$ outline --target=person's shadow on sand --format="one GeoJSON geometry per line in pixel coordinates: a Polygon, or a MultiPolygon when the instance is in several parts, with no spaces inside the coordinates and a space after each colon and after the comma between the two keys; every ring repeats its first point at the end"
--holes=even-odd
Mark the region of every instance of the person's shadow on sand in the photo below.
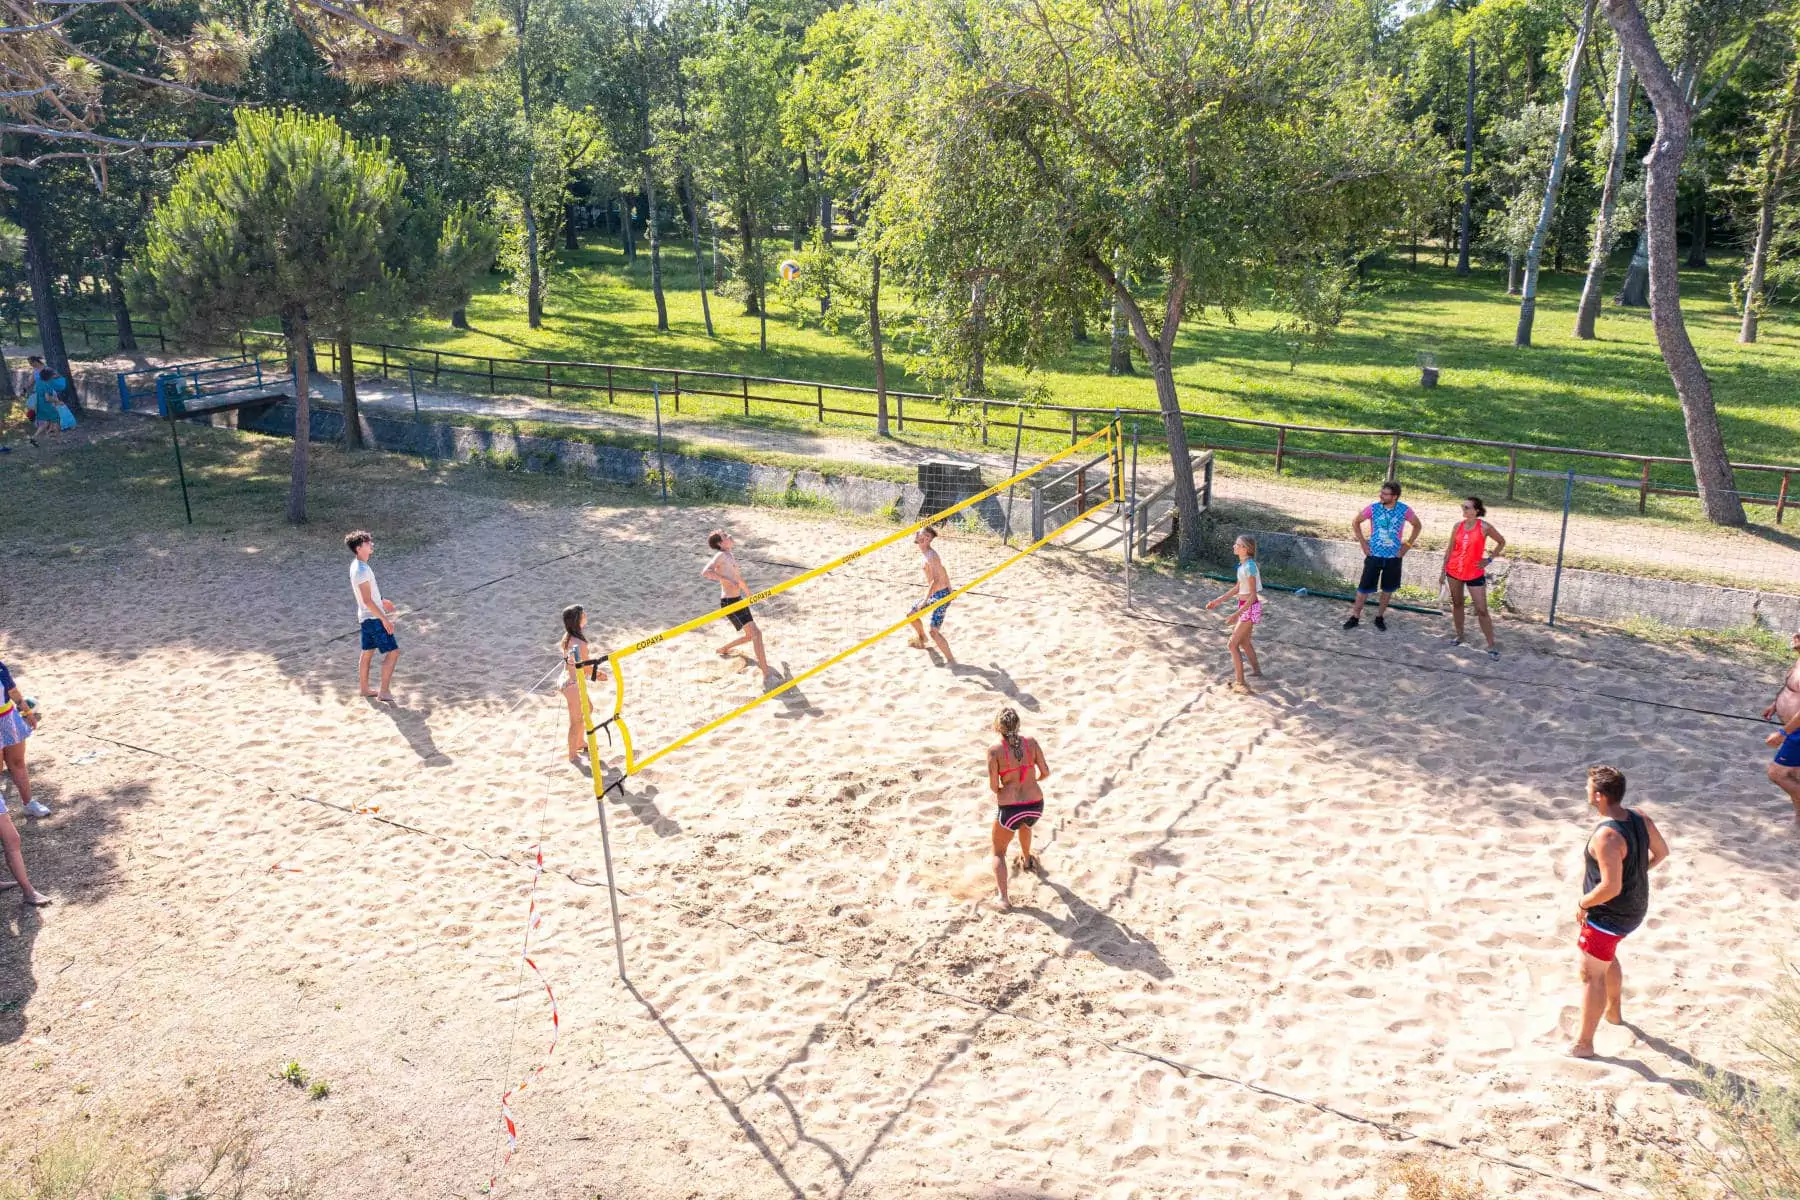
{"type": "MultiPolygon", "coordinates": [[[[657,790],[653,785],[634,792],[629,778],[623,778],[617,770],[609,769],[602,764],[602,788],[618,797],[618,802],[624,804],[636,819],[660,838],[674,837],[682,833],[682,827],[672,818],[661,812],[655,801],[657,790]]],[[[591,778],[591,770],[586,763],[574,765],[580,773],[591,778]]]]}
{"type": "Polygon", "coordinates": [[[1670,1078],[1640,1060],[1619,1055],[1602,1055],[1588,1061],[1602,1061],[1625,1067],[1652,1083],[1661,1083],[1684,1095],[1699,1096],[1705,1091],[1705,1081],[1710,1079],[1719,1083],[1733,1099],[1740,1102],[1754,1099],[1763,1088],[1757,1082],[1699,1059],[1687,1051],[1650,1033],[1630,1020],[1622,1025],[1644,1046],[1693,1071],[1701,1077],[1700,1081],[1670,1078]]]}
{"type": "Polygon", "coordinates": [[[369,697],[366,702],[389,718],[424,765],[437,766],[449,765],[453,760],[437,747],[428,725],[427,714],[400,707],[396,704],[383,704],[369,697]]]}
{"type": "Polygon", "coordinates": [[[1053,891],[1069,910],[1065,919],[1030,905],[1014,905],[1013,910],[1040,920],[1054,932],[1068,939],[1072,948],[1088,951],[1102,962],[1117,969],[1140,971],[1157,980],[1172,979],[1173,973],[1153,944],[1122,923],[1089,904],[1070,889],[1054,881],[1039,870],[1035,872],[1042,883],[1053,891]]]}
{"type": "Polygon", "coordinates": [[[995,663],[983,668],[967,662],[958,662],[950,665],[950,672],[957,677],[975,676],[990,690],[1003,694],[1027,711],[1036,712],[1040,706],[1034,696],[1021,690],[1008,672],[995,663]]]}
{"type": "MultiPolygon", "coordinates": [[[[784,707],[774,715],[779,719],[790,720],[805,717],[822,717],[826,713],[807,697],[800,686],[795,685],[774,698],[784,707]]],[[[791,671],[786,662],[781,664],[781,680],[770,685],[766,691],[771,691],[787,678],[791,678],[791,671]]]]}

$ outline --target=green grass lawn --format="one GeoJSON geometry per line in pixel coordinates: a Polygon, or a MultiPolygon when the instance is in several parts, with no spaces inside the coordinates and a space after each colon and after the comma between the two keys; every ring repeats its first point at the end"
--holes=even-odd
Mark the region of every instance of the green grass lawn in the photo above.
{"type": "MultiPolygon", "coordinates": [[[[1275,314],[1256,310],[1191,320],[1177,343],[1177,379],[1190,411],[1300,423],[1384,428],[1676,456],[1687,453],[1681,414],[1644,310],[1604,309],[1597,342],[1578,343],[1569,333],[1581,278],[1572,274],[1545,274],[1532,349],[1516,351],[1511,343],[1518,310],[1496,270],[1461,279],[1436,266],[1397,260],[1375,274],[1378,287],[1330,345],[1290,367],[1287,344],[1270,333],[1275,314]],[[1420,387],[1417,353],[1435,353],[1443,378],[1436,390],[1420,387]]],[[[873,366],[859,336],[828,334],[794,307],[773,301],[767,353],[757,349],[757,322],[726,296],[712,299],[716,337],[703,334],[692,254],[680,246],[665,249],[664,280],[671,330],[656,331],[647,253],[628,265],[616,245],[596,242],[563,256],[550,284],[543,328],[528,330],[521,303],[493,279],[469,306],[471,331],[423,320],[396,331],[391,341],[471,354],[595,361],[755,374],[871,386],[873,366]]],[[[1779,312],[1765,324],[1757,346],[1739,347],[1727,291],[1736,263],[1682,276],[1689,327],[1711,375],[1728,445],[1737,461],[1800,463],[1800,411],[1790,392],[1800,380],[1800,337],[1779,312]]],[[[1103,408],[1153,408],[1155,395],[1148,377],[1108,377],[1104,329],[1096,324],[1092,340],[1032,374],[1007,366],[990,368],[987,389],[995,396],[1019,395],[1032,381],[1047,385],[1052,403],[1103,408]]],[[[904,371],[917,329],[899,296],[890,295],[890,387],[928,390],[904,371]]],[[[1381,452],[1375,441],[1290,434],[1288,447],[1381,452]]],[[[1273,433],[1202,425],[1224,442],[1273,446],[1273,433]]],[[[1406,452],[1504,462],[1504,455],[1414,444],[1406,452]]],[[[759,410],[757,424],[813,424],[806,410],[759,410]]],[[[1344,466],[1295,460],[1289,468],[1304,474],[1343,475],[1344,466]]],[[[726,401],[691,400],[728,419],[738,407],[726,401]]],[[[1767,475],[1741,480],[1747,492],[1771,489],[1767,475]]],[[[1593,473],[1629,475],[1631,466],[1593,464],[1593,473]]],[[[1686,482],[1681,469],[1658,469],[1656,479],[1686,482]]],[[[908,407],[913,416],[937,412],[922,404],[908,407]]]]}

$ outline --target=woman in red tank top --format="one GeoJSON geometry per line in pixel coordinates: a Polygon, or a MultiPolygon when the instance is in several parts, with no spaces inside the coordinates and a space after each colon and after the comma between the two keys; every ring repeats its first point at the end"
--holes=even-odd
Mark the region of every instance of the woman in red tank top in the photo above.
{"type": "Polygon", "coordinates": [[[1011,707],[1001,709],[993,726],[1003,741],[987,753],[988,781],[996,800],[997,812],[991,833],[994,872],[1002,909],[1010,907],[1006,853],[1016,832],[1021,849],[1020,870],[1037,870],[1040,864],[1031,851],[1032,829],[1043,814],[1043,796],[1039,783],[1050,774],[1039,743],[1020,734],[1020,718],[1011,707]]]}
{"type": "Polygon", "coordinates": [[[1454,527],[1444,569],[1451,600],[1454,633],[1450,640],[1454,646],[1464,644],[1464,590],[1472,597],[1478,623],[1485,638],[1489,658],[1499,658],[1487,602],[1486,566],[1505,548],[1506,540],[1485,518],[1485,506],[1478,496],[1468,496],[1462,504],[1462,520],[1454,527]],[[1494,542],[1492,554],[1487,551],[1488,541],[1494,542]]]}

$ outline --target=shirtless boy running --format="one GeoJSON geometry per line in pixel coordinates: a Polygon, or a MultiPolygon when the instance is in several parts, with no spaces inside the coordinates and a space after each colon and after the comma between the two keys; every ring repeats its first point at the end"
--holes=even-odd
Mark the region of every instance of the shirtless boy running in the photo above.
{"type": "MultiPolygon", "coordinates": [[[[1786,677],[1783,688],[1763,714],[1763,719],[1777,721],[1783,727],[1767,736],[1766,743],[1777,750],[1774,758],[1767,768],[1768,778],[1788,795],[1794,804],[1796,821],[1800,821],[1800,661],[1796,661],[1786,677]]],[[[1800,656],[1800,631],[1792,635],[1789,646],[1800,656]]]]}
{"type": "MultiPolygon", "coordinates": [[[[733,553],[735,541],[730,534],[720,530],[709,533],[708,544],[716,553],[702,573],[703,578],[718,583],[721,589],[720,608],[728,607],[751,594],[733,553]]],[[[751,645],[756,661],[766,681],[771,674],[765,654],[763,639],[749,605],[729,614],[727,618],[740,636],[716,651],[720,657],[729,657],[731,651],[746,644],[751,645]]]]}
{"type": "MultiPolygon", "coordinates": [[[[948,663],[954,664],[955,660],[947,641],[940,631],[949,605],[946,599],[953,590],[947,571],[933,545],[938,534],[936,526],[928,526],[915,535],[914,542],[922,552],[927,591],[925,599],[909,611],[915,615],[931,608],[929,635],[948,663]]],[[[908,644],[914,648],[926,649],[925,630],[919,618],[911,621],[913,635],[908,644]]]]}

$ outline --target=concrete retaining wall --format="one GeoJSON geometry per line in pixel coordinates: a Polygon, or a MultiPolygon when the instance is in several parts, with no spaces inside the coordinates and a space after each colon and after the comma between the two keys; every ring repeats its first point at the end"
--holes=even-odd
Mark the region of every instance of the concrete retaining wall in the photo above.
{"type": "MultiPolygon", "coordinates": [[[[1564,569],[1557,604],[1558,616],[1611,622],[1641,616],[1675,627],[1719,629],[1756,625],[1782,632],[1800,629],[1800,596],[1575,569],[1564,569]]],[[[1360,576],[1364,556],[1355,542],[1219,527],[1208,539],[1209,549],[1226,549],[1237,532],[1248,532],[1258,540],[1259,560],[1268,567],[1303,570],[1333,577],[1352,589],[1360,576]]],[[[1541,617],[1548,612],[1555,579],[1554,567],[1502,559],[1492,571],[1496,581],[1504,579],[1504,606],[1510,611],[1541,617]]],[[[1407,554],[1404,582],[1435,591],[1445,559],[1441,552],[1421,549],[1407,554]]]]}
{"type": "MultiPolygon", "coordinates": [[[[650,451],[393,417],[365,409],[358,415],[365,441],[372,448],[442,459],[466,460],[483,456],[529,471],[555,470],[586,475],[620,487],[656,490],[656,454],[650,451]]],[[[814,496],[841,510],[872,515],[894,512],[911,520],[920,516],[925,494],[915,485],[857,476],[839,476],[725,459],[666,455],[670,491],[686,499],[744,499],[754,494],[814,496]]],[[[296,410],[291,401],[190,418],[194,421],[277,436],[293,437],[296,410]]],[[[309,409],[311,441],[338,442],[344,432],[342,411],[315,400],[309,409]]],[[[998,531],[1005,521],[1002,507],[991,499],[966,511],[975,521],[998,531]]],[[[981,488],[978,477],[968,495],[981,488]]]]}
{"type": "MultiPolygon", "coordinates": [[[[1800,629],[1800,596],[1573,569],[1563,571],[1558,615],[1608,622],[1643,616],[1674,627],[1723,629],[1757,625],[1783,632],[1800,629]]],[[[655,452],[384,416],[365,410],[359,415],[366,442],[376,449],[463,461],[481,455],[516,462],[521,469],[573,471],[625,488],[654,488],[655,452]]],[[[920,516],[925,497],[919,486],[854,476],[836,476],[722,459],[668,455],[666,461],[671,490],[691,499],[797,494],[815,496],[843,510],[872,515],[895,510],[911,520],[920,516]]],[[[1354,542],[1225,527],[1210,521],[1204,538],[1211,553],[1228,558],[1230,538],[1247,531],[1258,539],[1260,560],[1268,567],[1302,570],[1340,580],[1348,591],[1361,575],[1362,553],[1354,542]]],[[[1546,565],[1502,560],[1493,575],[1505,579],[1504,606],[1511,611],[1540,617],[1548,612],[1555,571],[1546,565]]],[[[192,419],[277,436],[293,436],[295,406],[286,402],[192,419]]],[[[1405,581],[1434,591],[1444,562],[1441,551],[1417,550],[1406,557],[1405,581]]],[[[344,421],[340,410],[315,401],[310,410],[311,441],[341,441],[344,421]]],[[[996,532],[1004,525],[1003,504],[991,499],[965,512],[996,532]]],[[[109,397],[97,379],[83,391],[97,407],[116,408],[116,386],[109,397]]],[[[975,479],[963,495],[973,494],[982,485],[975,479]]]]}

